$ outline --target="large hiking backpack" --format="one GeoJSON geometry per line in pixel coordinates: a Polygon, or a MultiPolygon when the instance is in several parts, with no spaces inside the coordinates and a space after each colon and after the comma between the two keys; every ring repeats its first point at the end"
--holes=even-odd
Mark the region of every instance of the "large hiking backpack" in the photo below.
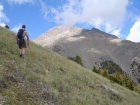
{"type": "Polygon", "coordinates": [[[23,29],[19,29],[18,33],[17,34],[18,39],[24,39],[23,34],[24,30],[23,29]]]}

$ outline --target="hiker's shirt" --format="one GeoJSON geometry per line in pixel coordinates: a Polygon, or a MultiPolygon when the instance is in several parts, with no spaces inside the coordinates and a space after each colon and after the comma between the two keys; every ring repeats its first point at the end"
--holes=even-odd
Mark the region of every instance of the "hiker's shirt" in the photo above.
{"type": "Polygon", "coordinates": [[[28,37],[28,33],[25,29],[23,33],[23,37],[25,40],[25,36],[27,38],[28,37]]]}

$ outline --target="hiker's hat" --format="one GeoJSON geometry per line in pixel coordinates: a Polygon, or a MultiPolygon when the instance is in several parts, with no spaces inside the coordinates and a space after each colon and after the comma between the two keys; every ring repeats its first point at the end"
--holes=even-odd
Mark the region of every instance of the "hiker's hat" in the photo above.
{"type": "Polygon", "coordinates": [[[26,28],[26,26],[24,25],[22,25],[22,28],[26,28]]]}

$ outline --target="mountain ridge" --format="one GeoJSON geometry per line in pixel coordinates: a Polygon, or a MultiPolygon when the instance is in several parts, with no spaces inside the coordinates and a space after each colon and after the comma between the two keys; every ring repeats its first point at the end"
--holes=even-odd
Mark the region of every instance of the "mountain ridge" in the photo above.
{"type": "MultiPolygon", "coordinates": [[[[65,56],[66,57],[74,57],[77,55],[79,55],[82,59],[84,67],[85,67],[91,70],[93,69],[93,66],[95,66],[95,62],[101,62],[104,60],[111,60],[120,66],[123,70],[125,72],[137,83],[138,83],[138,79],[140,79],[140,70],[135,68],[136,66],[130,69],[131,64],[132,64],[136,57],[139,58],[140,58],[140,50],[139,43],[135,43],[130,41],[124,40],[119,39],[117,36],[108,34],[97,29],[93,28],[91,30],[83,29],[75,27],[67,26],[58,26],[56,27],[51,29],[51,32],[49,31],[41,35],[37,38],[33,40],[36,43],[43,46],[51,49],[56,52],[57,52],[61,55],[65,56]],[[40,40],[41,37],[47,37],[46,40],[40,40]],[[50,43],[48,42],[52,41],[54,42],[50,43]],[[55,36],[55,38],[53,37],[51,36],[55,36]],[[48,35],[49,32],[49,37],[48,35]],[[101,59],[102,57],[102,61],[101,59]],[[137,77],[136,75],[137,73],[137,77]]],[[[140,65],[139,62],[138,65],[140,65]]]]}

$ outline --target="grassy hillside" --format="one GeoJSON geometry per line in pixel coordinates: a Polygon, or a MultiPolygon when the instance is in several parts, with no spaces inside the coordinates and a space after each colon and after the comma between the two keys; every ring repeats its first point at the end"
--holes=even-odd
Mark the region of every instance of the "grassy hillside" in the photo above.
{"type": "Polygon", "coordinates": [[[86,69],[74,62],[53,52],[48,49],[45,49],[40,46],[35,44],[31,42],[29,47],[27,47],[26,54],[24,59],[20,58],[17,45],[15,41],[15,34],[7,29],[0,27],[0,104],[5,105],[140,105],[140,94],[129,90],[117,84],[111,82],[107,79],[86,69]],[[110,89],[118,91],[118,94],[113,93],[111,90],[107,90],[103,87],[104,85],[110,88],[110,89]]]}

